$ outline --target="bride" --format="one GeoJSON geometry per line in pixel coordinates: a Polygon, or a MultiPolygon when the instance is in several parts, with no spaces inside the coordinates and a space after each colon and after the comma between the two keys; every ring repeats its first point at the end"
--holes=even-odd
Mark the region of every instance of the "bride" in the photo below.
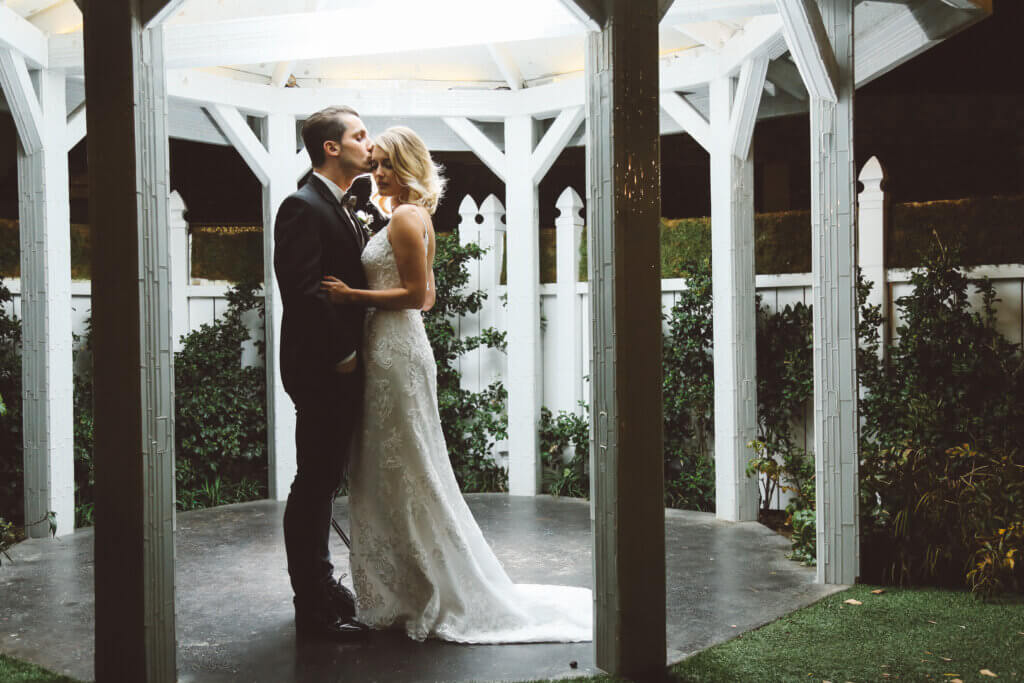
{"type": "Polygon", "coordinates": [[[376,629],[400,628],[418,642],[430,637],[466,643],[574,642],[591,640],[592,607],[591,590],[577,587],[513,584],[485,540],[461,494],[450,463],[438,413],[435,360],[424,329],[421,311],[433,306],[435,293],[432,265],[436,248],[432,218],[445,184],[421,139],[407,127],[392,127],[375,139],[370,167],[380,195],[390,201],[391,222],[372,237],[361,255],[369,290],[352,289],[336,278],[326,278],[322,285],[334,302],[368,306],[364,348],[366,387],[362,428],[358,428],[349,473],[349,506],[352,529],[351,563],[359,620],[376,629]]]}

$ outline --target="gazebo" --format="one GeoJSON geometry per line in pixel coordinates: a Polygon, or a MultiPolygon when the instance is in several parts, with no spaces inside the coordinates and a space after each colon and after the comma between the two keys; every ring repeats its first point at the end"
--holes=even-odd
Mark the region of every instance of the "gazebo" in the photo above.
{"type": "MultiPolygon", "coordinates": [[[[515,3],[460,0],[429,4],[398,0],[10,0],[0,8],[0,85],[18,131],[24,351],[26,520],[57,510],[59,519],[73,519],[72,396],[67,151],[87,134],[94,261],[92,290],[96,395],[96,674],[102,680],[172,680],[174,676],[173,311],[170,302],[168,136],[234,146],[263,186],[264,228],[310,165],[295,131],[303,116],[332,103],[353,105],[373,131],[398,122],[414,127],[434,150],[472,150],[505,184],[508,269],[510,494],[536,495],[539,475],[537,432],[541,385],[537,186],[566,145],[586,145],[592,358],[592,457],[595,552],[595,640],[598,666],[617,674],[657,669],[665,662],[661,433],[658,220],[660,209],[659,136],[685,131],[711,155],[714,304],[717,516],[726,521],[756,520],[757,484],[744,474],[756,428],[752,135],[757,119],[810,111],[814,291],[815,457],[818,487],[818,581],[850,585],[858,576],[855,249],[854,95],[856,88],[991,13],[991,0],[522,0],[515,3]]],[[[265,229],[270,496],[283,499],[294,471],[293,414],[275,365],[281,310],[272,271],[272,230],[265,229]]]]}

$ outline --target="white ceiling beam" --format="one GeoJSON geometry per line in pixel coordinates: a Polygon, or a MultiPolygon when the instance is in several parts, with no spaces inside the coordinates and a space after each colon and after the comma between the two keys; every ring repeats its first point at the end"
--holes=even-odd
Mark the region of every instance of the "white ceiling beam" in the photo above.
{"type": "Polygon", "coordinates": [[[889,17],[857,32],[854,39],[856,45],[854,75],[857,88],[870,82],[937,44],[954,33],[958,32],[991,15],[991,5],[988,0],[978,0],[988,5],[975,11],[958,10],[944,4],[918,0],[914,0],[905,5],[893,5],[889,17]]]}
{"type": "Polygon", "coordinates": [[[742,68],[729,121],[730,145],[731,151],[737,158],[746,159],[748,155],[762,95],[769,60],[766,55],[747,61],[742,68]]]}
{"type": "Polygon", "coordinates": [[[662,23],[669,25],[674,25],[741,17],[750,17],[773,14],[777,11],[774,0],[676,0],[662,17],[662,23]]]}
{"type": "Polygon", "coordinates": [[[67,117],[67,126],[65,142],[65,148],[69,151],[81,141],[85,136],[87,131],[86,122],[86,104],[83,102],[74,109],[67,117]]]}
{"type": "Polygon", "coordinates": [[[668,115],[706,151],[710,152],[711,138],[710,124],[706,118],[684,97],[672,91],[661,91],[660,96],[660,106],[668,115]]]}
{"type": "Polygon", "coordinates": [[[810,94],[814,97],[835,102],[837,98],[835,85],[838,69],[834,54],[816,0],[776,0],[779,13],[785,27],[785,36],[791,54],[810,94]]]}
{"type": "Polygon", "coordinates": [[[768,66],[767,79],[781,90],[785,92],[799,100],[807,100],[808,96],[802,79],[795,65],[787,59],[777,59],[771,61],[768,66]]]}
{"type": "Polygon", "coordinates": [[[582,25],[589,31],[599,31],[601,30],[606,18],[603,6],[600,0],[561,0],[562,3],[577,20],[582,25]]]}
{"type": "Polygon", "coordinates": [[[0,84],[15,124],[23,150],[27,154],[32,154],[42,149],[43,145],[42,132],[43,120],[41,108],[30,78],[24,56],[8,48],[0,48],[0,84]]]}
{"type": "Polygon", "coordinates": [[[584,107],[578,106],[562,111],[555,120],[535,148],[530,159],[531,175],[535,184],[540,183],[564,148],[576,133],[585,118],[585,112],[584,107]]]}
{"type": "Polygon", "coordinates": [[[247,123],[244,117],[237,109],[223,105],[208,105],[206,109],[225,136],[240,155],[261,183],[265,185],[270,182],[273,162],[267,150],[247,123]]]}
{"type": "MultiPolygon", "coordinates": [[[[375,26],[380,20],[373,8],[350,8],[322,12],[289,14],[192,24],[169,24],[164,28],[165,60],[168,69],[324,59],[377,54],[381,52],[380,34],[371,30],[349,32],[343,41],[338,38],[338,26],[375,26]]],[[[389,33],[389,44],[401,45],[403,52],[450,47],[461,47],[500,42],[579,35],[580,27],[576,22],[536,24],[520,22],[510,27],[494,17],[494,11],[485,3],[480,3],[470,16],[460,16],[459,25],[473,25],[473,31],[453,31],[443,36],[421,29],[437,23],[435,8],[429,2],[403,13],[402,22],[389,33]]],[[[51,37],[49,59],[53,67],[74,71],[82,70],[82,36],[81,32],[51,37]]]]}
{"type": "Polygon", "coordinates": [[[487,49],[492,59],[497,66],[502,75],[512,90],[519,90],[523,88],[524,80],[521,71],[513,58],[507,50],[503,46],[496,44],[488,44],[487,49]]]}
{"type": "Polygon", "coordinates": [[[5,5],[0,5],[0,48],[6,48],[20,54],[26,62],[34,68],[47,68],[49,59],[48,52],[47,36],[35,26],[5,5]]]}
{"type": "Polygon", "coordinates": [[[715,51],[720,50],[731,37],[736,33],[736,29],[729,25],[718,21],[708,21],[674,25],[675,29],[693,40],[715,51]]]}
{"type": "Polygon", "coordinates": [[[473,152],[498,178],[505,182],[507,177],[507,157],[476,125],[466,118],[462,117],[443,117],[445,122],[453,131],[473,152]]]}
{"type": "Polygon", "coordinates": [[[753,18],[723,46],[718,55],[720,61],[717,71],[705,74],[705,83],[715,78],[736,74],[746,61],[766,56],[773,59],[786,50],[784,28],[781,18],[776,15],[766,15],[753,18]]]}

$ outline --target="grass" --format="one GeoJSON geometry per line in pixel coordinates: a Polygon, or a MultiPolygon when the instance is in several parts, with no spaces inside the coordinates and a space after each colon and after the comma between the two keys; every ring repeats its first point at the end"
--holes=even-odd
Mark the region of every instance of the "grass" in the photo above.
{"type": "Polygon", "coordinates": [[[77,683],[76,679],[56,674],[34,665],[0,654],[0,682],[5,683],[77,683]]]}
{"type": "MultiPolygon", "coordinates": [[[[1024,681],[1024,600],[981,602],[968,593],[930,589],[885,589],[881,595],[872,595],[873,586],[855,586],[763,627],[706,650],[670,668],[661,680],[691,683],[792,682],[937,681],[1024,681]],[[995,673],[998,679],[981,674],[982,669],[995,673]],[[861,601],[861,605],[845,604],[850,599],[861,601]]],[[[0,682],[74,683],[69,679],[0,654],[0,682]]],[[[608,682],[625,680],[602,676],[575,681],[608,682]]]]}
{"type": "MultiPolygon", "coordinates": [[[[985,603],[967,593],[930,589],[908,589],[886,588],[883,594],[872,595],[873,586],[855,586],[766,626],[706,650],[670,668],[663,680],[691,683],[774,682],[952,681],[1024,681],[1024,603],[1020,599],[985,603]],[[844,603],[850,598],[864,603],[858,606],[844,603]],[[993,678],[980,673],[984,668],[999,677],[993,678]]],[[[576,680],[608,682],[624,680],[608,677],[576,680]]]]}

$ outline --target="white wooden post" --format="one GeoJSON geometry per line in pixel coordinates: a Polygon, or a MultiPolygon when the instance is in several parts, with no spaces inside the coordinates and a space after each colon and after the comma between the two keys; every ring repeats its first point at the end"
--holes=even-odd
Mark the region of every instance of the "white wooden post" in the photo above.
{"type": "Polygon", "coordinates": [[[190,268],[190,242],[187,223],[184,218],[185,204],[180,194],[175,190],[169,197],[169,224],[171,253],[170,257],[171,267],[171,291],[174,352],[179,352],[183,347],[182,338],[189,333],[188,287],[191,279],[190,268]]]}
{"type": "Polygon", "coordinates": [[[859,574],[858,460],[858,426],[856,368],[855,247],[854,93],[854,0],[819,0],[821,23],[827,36],[816,45],[816,52],[827,56],[822,61],[835,64],[834,97],[830,97],[829,89],[804,76],[810,95],[811,166],[815,429],[814,434],[817,492],[817,579],[830,584],[853,584],[859,574]]]}
{"type": "Polygon", "coordinates": [[[91,177],[100,180],[90,184],[90,213],[94,224],[103,228],[94,232],[92,282],[96,493],[95,572],[95,679],[103,681],[172,681],[176,680],[173,517],[174,453],[173,343],[170,261],[167,113],[163,28],[143,28],[149,17],[139,4],[154,8],[159,2],[89,2],[85,16],[85,78],[88,101],[88,158],[91,177]]]}
{"type": "Polygon", "coordinates": [[[45,538],[50,532],[46,514],[56,512],[57,534],[64,535],[74,531],[73,392],[68,154],[64,143],[67,132],[64,73],[45,69],[37,72],[38,97],[23,58],[9,49],[0,50],[0,84],[14,116],[19,136],[17,164],[20,226],[23,407],[24,507],[28,536],[45,538]]]}
{"type": "MultiPolygon", "coordinates": [[[[756,437],[756,333],[754,252],[753,156],[750,141],[761,88],[755,83],[741,83],[734,93],[733,78],[726,76],[710,82],[710,161],[711,173],[714,378],[716,517],[731,521],[752,521],[757,519],[758,481],[746,475],[746,465],[754,452],[746,445],[756,437]]],[[[758,70],[763,85],[766,62],[755,65],[749,61],[746,70],[758,70]]]]}
{"type": "Polygon", "coordinates": [[[506,194],[508,257],[507,267],[508,299],[508,367],[509,491],[511,495],[537,495],[540,471],[538,424],[542,384],[541,371],[539,284],[539,251],[537,186],[531,172],[531,157],[536,139],[534,119],[528,115],[508,117],[505,122],[506,194]]]}
{"type": "Polygon", "coordinates": [[[276,500],[286,500],[296,471],[295,436],[295,411],[293,403],[285,391],[279,369],[279,345],[282,316],[280,293],[273,269],[273,226],[277,211],[284,199],[297,188],[294,170],[297,142],[294,116],[272,113],[266,116],[264,137],[270,163],[263,189],[264,215],[264,268],[266,365],[267,391],[269,497],[276,500]]]}
{"type": "MultiPolygon", "coordinates": [[[[499,297],[500,280],[505,251],[506,227],[504,222],[505,208],[499,199],[493,194],[485,198],[478,209],[483,222],[479,225],[479,245],[487,251],[480,260],[479,277],[479,288],[488,294],[479,312],[479,320],[480,330],[491,327],[500,330],[504,327],[503,303],[499,297]]],[[[508,369],[508,357],[506,353],[496,349],[481,349],[479,378],[482,389],[498,379],[507,385],[508,369]]],[[[508,445],[505,441],[495,444],[495,451],[507,450],[508,445]]]]}
{"type": "Polygon", "coordinates": [[[555,308],[556,364],[558,394],[554,408],[579,414],[581,410],[579,404],[582,398],[578,339],[580,326],[578,318],[577,289],[580,247],[584,222],[580,212],[583,208],[582,199],[573,188],[567,187],[559,197],[556,205],[559,212],[556,222],[557,303],[555,308]]]}
{"type": "MultiPolygon", "coordinates": [[[[466,195],[459,206],[459,241],[462,246],[472,243],[480,244],[481,226],[475,221],[480,211],[471,196],[466,195]]],[[[481,357],[484,349],[476,348],[465,353],[458,359],[461,376],[460,387],[466,390],[476,392],[481,389],[481,357]]],[[[481,328],[481,311],[459,317],[458,323],[458,333],[460,337],[478,335],[481,328]]],[[[482,263],[478,259],[468,262],[469,277],[465,287],[470,292],[480,289],[482,263]]]]}
{"type": "Polygon", "coordinates": [[[882,186],[886,178],[884,169],[878,159],[874,155],[864,166],[859,176],[859,180],[864,186],[858,197],[857,228],[858,262],[865,278],[874,284],[868,298],[868,303],[880,306],[883,322],[879,330],[880,340],[879,355],[884,358],[887,339],[889,298],[888,293],[887,272],[885,264],[886,252],[885,228],[887,223],[888,203],[882,186]]]}

